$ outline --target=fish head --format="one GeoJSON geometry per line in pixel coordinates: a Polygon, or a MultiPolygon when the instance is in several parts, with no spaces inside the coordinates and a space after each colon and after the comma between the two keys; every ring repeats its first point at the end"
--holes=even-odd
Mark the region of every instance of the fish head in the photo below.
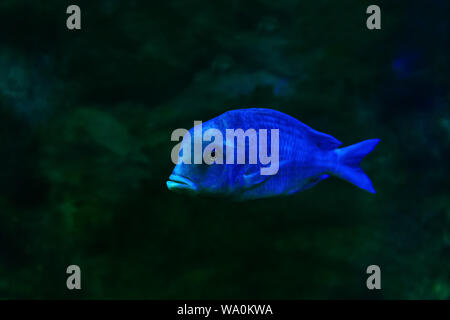
{"type": "Polygon", "coordinates": [[[227,192],[228,188],[221,178],[224,167],[219,165],[197,164],[186,164],[182,163],[176,165],[166,184],[169,190],[171,191],[193,195],[199,195],[222,196],[227,192]]]}
{"type": "Polygon", "coordinates": [[[202,141],[205,137],[204,133],[209,129],[217,130],[217,134],[220,130],[214,127],[213,123],[203,123],[202,134],[202,138],[194,137],[194,127],[184,137],[180,149],[177,162],[169,179],[166,183],[169,190],[171,191],[193,195],[223,196],[229,191],[227,172],[228,165],[225,164],[225,158],[223,152],[225,146],[223,141],[213,138],[208,141],[202,141]]]}

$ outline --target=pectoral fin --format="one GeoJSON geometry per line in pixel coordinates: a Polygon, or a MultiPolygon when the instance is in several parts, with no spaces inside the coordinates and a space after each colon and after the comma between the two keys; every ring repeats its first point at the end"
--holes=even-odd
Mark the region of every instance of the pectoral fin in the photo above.
{"type": "MultiPolygon", "coordinates": [[[[243,174],[241,177],[242,181],[241,180],[242,185],[245,189],[252,188],[260,185],[276,175],[262,175],[261,172],[261,167],[260,167],[256,165],[248,165],[243,174]]],[[[284,160],[279,163],[279,169],[280,169],[284,166],[289,164],[291,162],[289,161],[284,160]]]]}
{"type": "Polygon", "coordinates": [[[261,175],[260,172],[254,172],[256,173],[247,174],[243,176],[244,183],[245,187],[252,187],[258,185],[262,183],[270,177],[270,176],[265,175],[261,175]]]}
{"type": "Polygon", "coordinates": [[[270,175],[261,175],[260,168],[256,165],[251,165],[246,168],[246,169],[241,177],[241,184],[244,189],[248,189],[256,187],[263,183],[271,177],[270,175]]]}

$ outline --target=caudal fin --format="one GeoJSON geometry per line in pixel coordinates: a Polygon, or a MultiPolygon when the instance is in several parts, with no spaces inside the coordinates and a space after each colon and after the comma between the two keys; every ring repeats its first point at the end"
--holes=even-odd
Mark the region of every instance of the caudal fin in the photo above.
{"type": "Polygon", "coordinates": [[[363,171],[360,167],[360,163],[365,156],[373,150],[380,140],[381,139],[370,139],[347,147],[335,150],[338,156],[338,164],[335,172],[334,173],[339,177],[355,185],[360,188],[372,193],[376,193],[373,187],[370,179],[363,171]]]}

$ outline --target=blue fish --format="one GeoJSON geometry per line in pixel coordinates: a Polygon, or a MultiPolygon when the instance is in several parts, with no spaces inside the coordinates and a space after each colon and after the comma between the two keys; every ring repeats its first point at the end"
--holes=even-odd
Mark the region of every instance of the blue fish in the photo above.
{"type": "MultiPolygon", "coordinates": [[[[188,153],[192,154],[200,140],[189,138],[198,133],[199,127],[195,126],[188,131],[180,144],[180,149],[178,161],[166,184],[169,190],[189,193],[195,195],[208,195],[224,197],[234,200],[245,200],[290,195],[310,188],[331,176],[335,176],[345,180],[370,193],[376,193],[369,178],[359,166],[362,159],[373,150],[380,140],[376,139],[371,139],[343,148],[338,148],[342,143],[330,135],[316,131],[293,117],[275,110],[260,108],[231,110],[202,124],[200,134],[204,134],[210,129],[218,130],[226,138],[226,131],[230,129],[255,130],[260,140],[262,130],[271,131],[271,137],[266,139],[267,149],[273,153],[273,129],[278,129],[278,160],[276,174],[262,174],[264,168],[268,167],[268,163],[249,163],[250,151],[252,147],[250,139],[244,138],[247,163],[207,163],[196,161],[187,162],[186,157],[188,153]]],[[[200,146],[202,154],[210,152],[211,159],[217,158],[217,154],[222,152],[225,157],[232,152],[236,156],[236,149],[239,144],[230,143],[229,139],[218,140],[216,137],[210,144],[200,146]]]]}

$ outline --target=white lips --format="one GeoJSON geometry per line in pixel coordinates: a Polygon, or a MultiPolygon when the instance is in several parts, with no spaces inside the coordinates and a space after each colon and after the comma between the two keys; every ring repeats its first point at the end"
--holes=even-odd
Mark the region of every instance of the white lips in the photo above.
{"type": "Polygon", "coordinates": [[[193,191],[197,190],[197,189],[194,183],[189,179],[188,178],[173,174],[171,174],[168,181],[166,183],[169,190],[174,191],[182,190],[193,191]]]}

